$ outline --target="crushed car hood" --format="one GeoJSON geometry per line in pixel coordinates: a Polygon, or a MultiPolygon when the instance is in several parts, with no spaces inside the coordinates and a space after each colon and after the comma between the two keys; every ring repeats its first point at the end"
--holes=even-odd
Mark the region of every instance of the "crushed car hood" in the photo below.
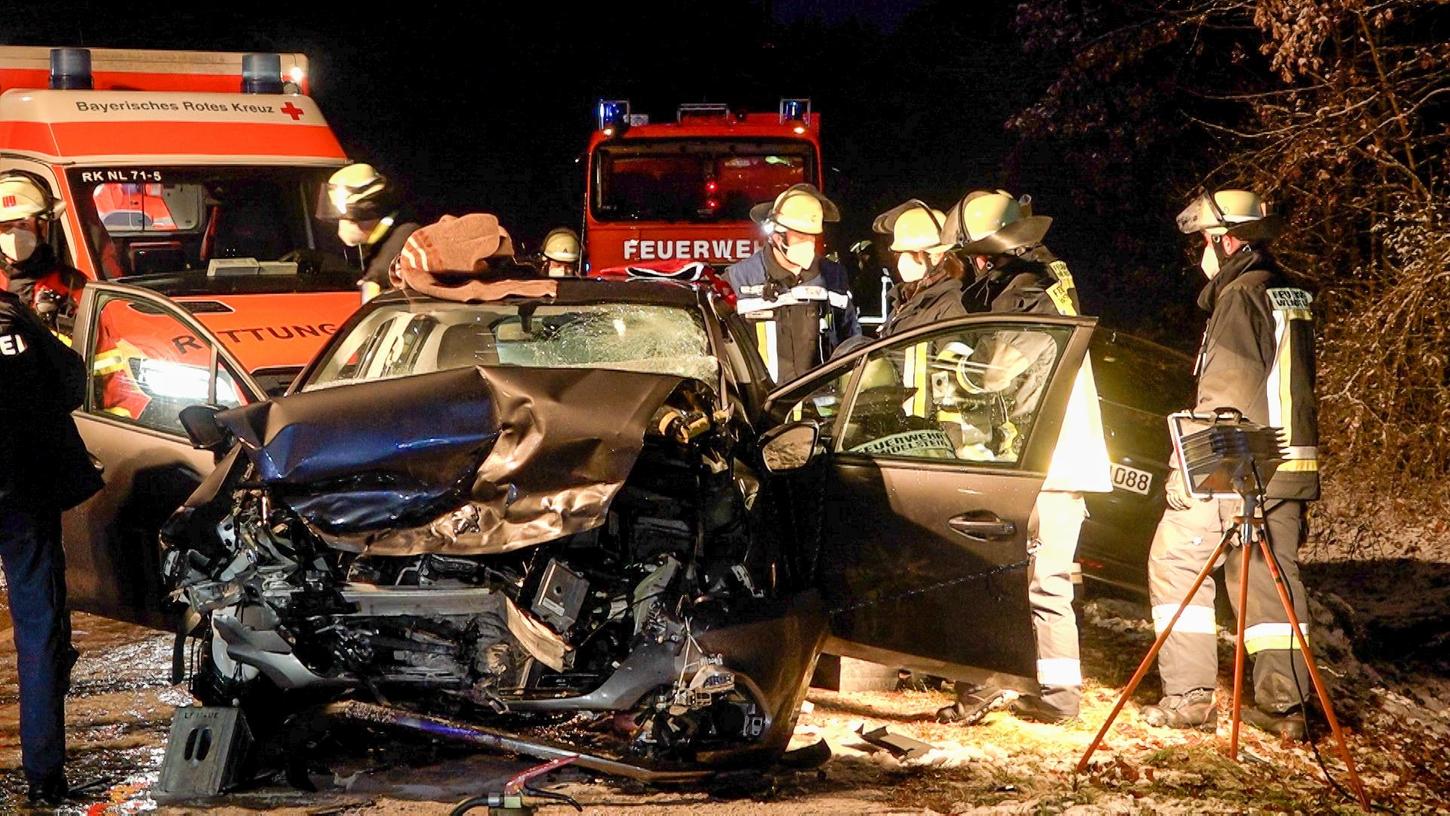
{"type": "Polygon", "coordinates": [[[220,413],[217,420],[234,434],[264,484],[331,547],[380,555],[452,554],[481,555],[522,548],[591,529],[603,523],[607,509],[640,454],[648,421],[681,382],[677,376],[601,370],[479,367],[338,387],[301,393],[220,413]]]}

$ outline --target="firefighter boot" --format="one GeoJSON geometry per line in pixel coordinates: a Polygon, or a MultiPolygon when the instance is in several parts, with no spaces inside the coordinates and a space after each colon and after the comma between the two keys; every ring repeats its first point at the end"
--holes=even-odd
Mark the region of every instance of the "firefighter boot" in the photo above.
{"type": "Polygon", "coordinates": [[[1013,714],[1022,719],[1035,722],[1054,724],[1066,722],[1077,717],[1079,712],[1078,707],[1075,703],[1069,708],[1058,707],[1040,696],[1025,695],[1018,698],[1012,702],[1010,708],[1013,714]]]}
{"type": "Polygon", "coordinates": [[[958,700],[952,704],[941,708],[936,713],[936,720],[941,723],[954,723],[967,726],[974,725],[981,721],[989,711],[998,706],[1004,698],[1003,690],[987,686],[970,686],[962,682],[957,689],[958,700]]]}
{"type": "Polygon", "coordinates": [[[1167,695],[1157,704],[1143,707],[1141,713],[1144,720],[1150,726],[1184,729],[1191,728],[1211,732],[1215,730],[1217,715],[1213,690],[1200,688],[1191,690],[1181,695],[1167,695]]]}
{"type": "Polygon", "coordinates": [[[1305,741],[1307,731],[1305,714],[1302,706],[1295,706],[1284,712],[1272,712],[1264,710],[1255,705],[1247,705],[1241,709],[1241,720],[1268,733],[1296,742],[1305,741]]]}

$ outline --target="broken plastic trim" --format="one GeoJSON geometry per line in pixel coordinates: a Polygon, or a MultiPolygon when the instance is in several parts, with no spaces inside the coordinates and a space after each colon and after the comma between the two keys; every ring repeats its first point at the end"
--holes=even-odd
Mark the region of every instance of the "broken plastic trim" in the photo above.
{"type": "Polygon", "coordinates": [[[476,725],[469,725],[438,717],[429,716],[381,705],[356,701],[347,701],[329,705],[322,709],[323,716],[338,717],[364,723],[402,728],[437,738],[488,749],[548,760],[571,758],[577,767],[608,775],[627,778],[650,784],[691,782],[706,779],[714,774],[710,770],[657,770],[599,756],[577,752],[476,725]]]}

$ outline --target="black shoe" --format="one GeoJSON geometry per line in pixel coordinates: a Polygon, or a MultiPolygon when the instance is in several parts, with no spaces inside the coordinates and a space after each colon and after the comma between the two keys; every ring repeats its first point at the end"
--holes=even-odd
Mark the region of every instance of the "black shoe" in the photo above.
{"type": "Polygon", "coordinates": [[[69,791],[69,786],[63,773],[49,777],[42,781],[30,783],[27,798],[28,803],[34,807],[58,807],[66,801],[69,791]]]}
{"type": "Polygon", "coordinates": [[[1141,709],[1142,718],[1149,726],[1183,729],[1192,728],[1208,732],[1216,730],[1217,710],[1215,705],[1213,689],[1196,689],[1180,695],[1166,695],[1158,704],[1146,706],[1141,709]]]}
{"type": "Polygon", "coordinates": [[[981,721],[989,711],[999,706],[1005,694],[1001,689],[982,687],[965,693],[961,693],[957,702],[939,709],[936,713],[936,720],[941,723],[954,723],[967,726],[974,725],[981,721]]]}
{"type": "Polygon", "coordinates": [[[1241,710],[1242,721],[1270,734],[1300,743],[1306,739],[1307,726],[1303,709],[1297,705],[1287,711],[1278,713],[1265,711],[1254,705],[1246,705],[1241,710]]]}
{"type": "Polygon", "coordinates": [[[1079,712],[1076,708],[1072,710],[1064,710],[1049,704],[1040,697],[1028,695],[1019,697],[1011,703],[1010,709],[1020,719],[1049,724],[1060,724],[1076,718],[1079,712]]]}

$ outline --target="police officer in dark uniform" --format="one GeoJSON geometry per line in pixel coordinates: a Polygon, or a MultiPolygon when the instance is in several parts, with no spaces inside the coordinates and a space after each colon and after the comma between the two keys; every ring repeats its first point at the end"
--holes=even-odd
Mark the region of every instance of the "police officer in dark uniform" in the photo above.
{"type": "Polygon", "coordinates": [[[0,561],[6,581],[19,676],[22,763],[32,804],[56,805],[66,796],[64,699],[76,653],[71,646],[61,536],[61,513],[95,493],[102,486],[70,414],[82,401],[87,378],[82,359],[53,334],[15,293],[0,291],[0,561]]]}
{"type": "Polygon", "coordinates": [[[50,225],[54,210],[53,200],[37,181],[22,173],[0,177],[0,270],[6,278],[6,288],[38,314],[48,329],[68,337],[72,330],[76,304],[85,281],[83,274],[60,261],[48,241],[50,225]]]}

